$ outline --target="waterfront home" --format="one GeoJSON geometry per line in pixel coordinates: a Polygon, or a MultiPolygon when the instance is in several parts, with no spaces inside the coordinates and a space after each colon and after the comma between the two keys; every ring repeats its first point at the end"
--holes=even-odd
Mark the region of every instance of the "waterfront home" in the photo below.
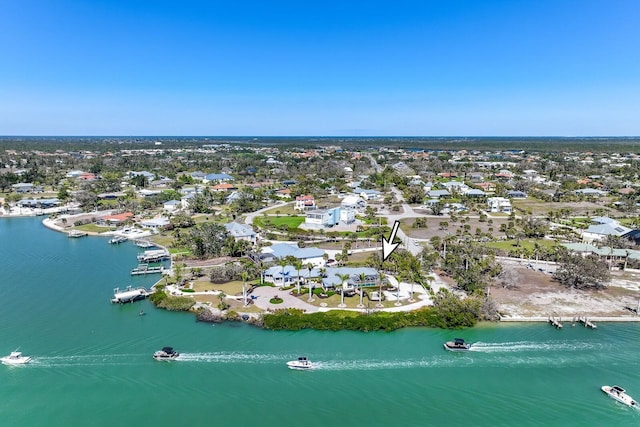
{"type": "Polygon", "coordinates": [[[150,220],[145,220],[140,223],[142,227],[154,230],[161,230],[163,229],[170,224],[170,222],[168,218],[164,217],[157,217],[159,218],[148,219],[150,220]]]}
{"type": "Polygon", "coordinates": [[[118,225],[126,222],[132,219],[134,215],[132,212],[125,212],[123,213],[103,216],[99,221],[105,224],[117,226],[118,225]]]}
{"type": "Polygon", "coordinates": [[[233,236],[235,240],[245,240],[253,244],[255,244],[257,240],[257,234],[250,225],[242,224],[235,222],[225,223],[224,225],[229,235],[233,236]]]}
{"type": "Polygon", "coordinates": [[[324,275],[322,279],[322,284],[324,289],[334,289],[342,285],[342,280],[337,275],[341,275],[345,274],[350,276],[345,283],[345,291],[350,290],[354,290],[359,287],[370,287],[379,286],[380,276],[376,269],[368,267],[327,267],[324,275]],[[361,275],[364,274],[364,281],[361,280],[361,275]]]}
{"type": "Polygon", "coordinates": [[[285,266],[273,266],[265,270],[263,273],[264,280],[278,286],[286,286],[295,284],[299,282],[303,284],[307,283],[313,279],[319,280],[324,290],[335,290],[343,285],[342,279],[338,275],[349,275],[348,279],[344,283],[344,291],[354,291],[360,287],[374,287],[380,285],[380,277],[378,272],[374,268],[362,267],[336,267],[316,268],[308,269],[306,266],[298,270],[292,265],[285,266]]]}

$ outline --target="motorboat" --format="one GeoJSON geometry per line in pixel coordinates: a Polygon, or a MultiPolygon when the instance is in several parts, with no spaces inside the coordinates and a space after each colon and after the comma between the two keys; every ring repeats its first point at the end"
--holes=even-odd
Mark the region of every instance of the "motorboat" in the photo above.
{"type": "Polygon", "coordinates": [[[314,366],[312,362],[307,359],[307,357],[300,357],[296,360],[287,362],[287,366],[291,369],[298,370],[308,370],[313,368],[314,366]]]}
{"type": "Polygon", "coordinates": [[[0,358],[1,362],[6,365],[21,365],[29,363],[33,359],[27,356],[23,356],[21,352],[15,351],[10,353],[10,355],[0,358]]]}
{"type": "Polygon", "coordinates": [[[162,350],[157,351],[153,354],[153,358],[156,360],[171,360],[175,359],[179,356],[178,352],[174,351],[172,347],[163,347],[162,350]]]}
{"type": "Polygon", "coordinates": [[[602,386],[601,390],[613,399],[628,406],[635,407],[639,405],[631,396],[627,395],[624,389],[616,385],[612,386],[602,386]]]}
{"type": "Polygon", "coordinates": [[[471,348],[471,344],[466,343],[463,338],[456,338],[452,341],[448,341],[444,344],[444,348],[449,351],[467,351],[471,348]]]}

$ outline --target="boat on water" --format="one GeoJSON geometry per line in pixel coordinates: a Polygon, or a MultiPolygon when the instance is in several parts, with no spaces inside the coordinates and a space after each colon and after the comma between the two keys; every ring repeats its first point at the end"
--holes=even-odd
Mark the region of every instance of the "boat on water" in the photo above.
{"type": "Polygon", "coordinates": [[[163,347],[162,350],[157,350],[159,351],[154,352],[153,357],[156,360],[171,360],[175,359],[179,356],[178,352],[174,351],[172,347],[163,347]]]}
{"type": "Polygon", "coordinates": [[[6,365],[21,365],[29,363],[33,359],[27,356],[23,356],[21,352],[15,351],[10,353],[10,355],[0,358],[1,362],[6,365]]]}
{"type": "Polygon", "coordinates": [[[444,348],[449,351],[467,351],[471,348],[471,344],[465,342],[465,340],[461,338],[456,338],[452,341],[448,341],[444,344],[444,348]]]}
{"type": "Polygon", "coordinates": [[[626,391],[622,388],[616,385],[612,386],[605,386],[607,385],[601,387],[601,390],[613,399],[619,402],[628,406],[634,407],[638,407],[638,403],[630,396],[626,394],[626,391]]]}
{"type": "Polygon", "coordinates": [[[296,360],[287,362],[287,365],[289,369],[300,370],[306,370],[313,369],[314,367],[313,363],[306,358],[308,357],[300,357],[296,360]]]}

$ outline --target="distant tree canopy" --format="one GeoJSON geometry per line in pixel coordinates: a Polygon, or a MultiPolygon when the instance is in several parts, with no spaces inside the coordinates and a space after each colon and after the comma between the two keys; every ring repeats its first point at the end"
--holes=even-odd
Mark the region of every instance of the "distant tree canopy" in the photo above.
{"type": "Polygon", "coordinates": [[[575,255],[567,254],[560,262],[559,266],[554,275],[555,279],[567,287],[579,289],[601,289],[605,287],[610,278],[610,273],[607,264],[594,255],[583,257],[579,255],[575,255]]]}

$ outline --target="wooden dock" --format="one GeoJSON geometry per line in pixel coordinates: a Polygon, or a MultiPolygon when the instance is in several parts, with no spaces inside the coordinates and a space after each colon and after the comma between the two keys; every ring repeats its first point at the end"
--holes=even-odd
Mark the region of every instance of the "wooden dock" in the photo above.
{"type": "Polygon", "coordinates": [[[561,321],[561,318],[556,318],[552,316],[550,316],[548,320],[549,320],[549,323],[557,329],[562,329],[563,327],[563,325],[561,321]]]}
{"type": "Polygon", "coordinates": [[[145,251],[137,256],[138,261],[143,263],[156,262],[162,261],[170,258],[169,252],[163,249],[158,250],[149,250],[145,251]]]}
{"type": "Polygon", "coordinates": [[[163,273],[164,271],[164,267],[162,266],[151,266],[150,268],[149,264],[139,264],[138,267],[132,269],[130,274],[133,275],[142,275],[163,273]]]}
{"type": "Polygon", "coordinates": [[[583,324],[585,326],[583,327],[588,327],[592,329],[597,329],[597,325],[591,321],[586,317],[578,317],[578,322],[583,324]]]}

